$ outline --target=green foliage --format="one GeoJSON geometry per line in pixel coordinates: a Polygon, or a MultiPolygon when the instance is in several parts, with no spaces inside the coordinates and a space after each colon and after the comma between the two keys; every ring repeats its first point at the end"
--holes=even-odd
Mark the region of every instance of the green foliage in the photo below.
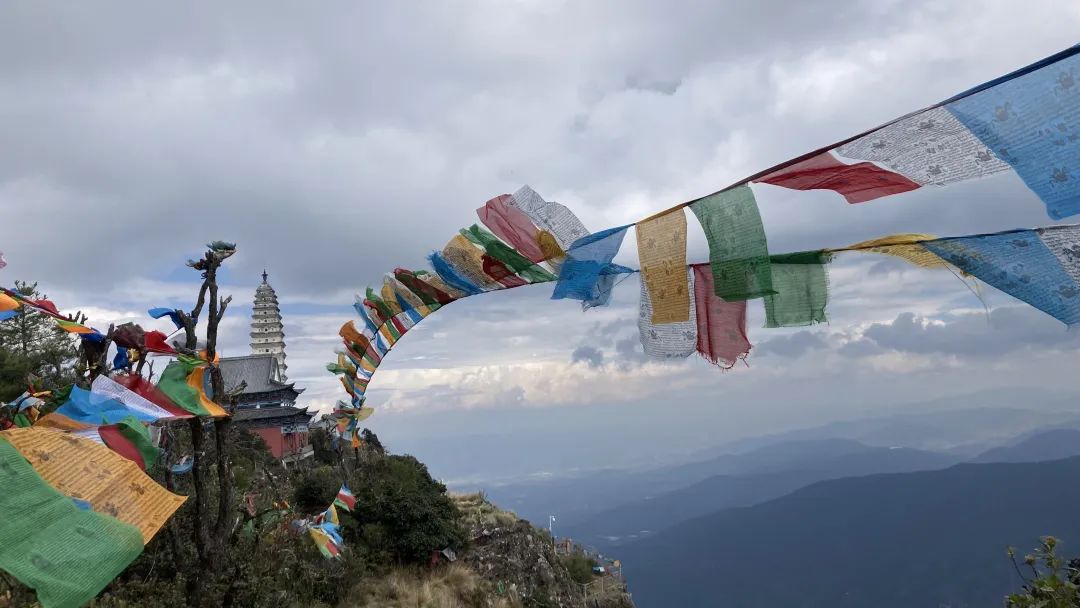
{"type": "Polygon", "coordinates": [[[593,568],[598,564],[595,560],[583,555],[571,555],[560,558],[568,571],[571,577],[576,583],[584,585],[592,581],[594,576],[593,568]]]}
{"type": "MultiPolygon", "coordinates": [[[[15,316],[0,323],[0,402],[11,401],[25,390],[28,375],[32,374],[41,378],[44,388],[51,390],[70,384],[75,380],[74,365],[77,354],[77,342],[74,337],[60,329],[52,319],[40,313],[30,312],[24,307],[17,310],[15,316]]],[[[46,295],[38,291],[37,283],[16,282],[15,291],[30,299],[46,299],[46,295]]]]}
{"type": "Polygon", "coordinates": [[[323,510],[332,502],[342,484],[342,475],[337,469],[326,465],[304,472],[296,484],[293,496],[295,506],[301,511],[314,514],[323,510]]]}
{"type": "Polygon", "coordinates": [[[309,443],[313,449],[313,457],[316,462],[323,465],[335,466],[339,464],[341,458],[337,449],[333,447],[330,435],[326,430],[315,428],[309,432],[309,443]]]}
{"type": "Polygon", "coordinates": [[[431,478],[426,467],[412,456],[386,456],[361,466],[350,480],[350,486],[357,498],[358,507],[353,516],[359,530],[345,526],[346,542],[354,535],[357,542],[364,543],[377,553],[399,562],[424,563],[432,552],[447,548],[460,549],[466,543],[467,535],[460,523],[460,514],[453,502],[446,494],[445,486],[431,478]]]}
{"type": "Polygon", "coordinates": [[[1022,568],[1016,559],[1015,551],[1011,546],[1008,550],[1008,554],[1017,572],[1024,581],[1024,593],[1008,595],[1005,604],[1007,608],[1080,608],[1080,560],[1074,560],[1068,564],[1055,553],[1058,541],[1054,536],[1041,537],[1040,546],[1036,548],[1033,554],[1024,555],[1022,568]],[[1032,578],[1024,576],[1023,569],[1031,569],[1032,578]]]}

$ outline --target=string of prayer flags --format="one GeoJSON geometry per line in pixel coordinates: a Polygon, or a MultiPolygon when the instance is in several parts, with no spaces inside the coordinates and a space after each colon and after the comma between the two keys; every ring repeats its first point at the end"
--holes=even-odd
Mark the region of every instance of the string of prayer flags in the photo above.
{"type": "Polygon", "coordinates": [[[828,298],[828,277],[825,265],[831,260],[829,253],[822,251],[815,251],[771,256],[770,260],[775,293],[765,297],[766,327],[770,328],[803,326],[827,322],[825,310],[828,298]]]}
{"type": "Polygon", "coordinates": [[[26,459],[41,478],[58,491],[72,498],[88,502],[94,511],[113,517],[136,527],[142,535],[143,544],[148,543],[187,498],[168,491],[148,476],[134,463],[100,443],[71,434],[35,427],[2,431],[0,435],[26,459]]]}
{"type": "MultiPolygon", "coordinates": [[[[525,212],[542,231],[554,237],[557,244],[564,251],[579,239],[590,233],[573,212],[559,203],[546,201],[537,193],[526,185],[515,192],[508,204],[512,204],[525,212]]],[[[539,239],[542,249],[544,248],[543,240],[539,239]]],[[[552,256],[545,255],[545,259],[552,259],[552,256]]]]}
{"type": "Polygon", "coordinates": [[[1070,326],[1080,322],[1080,224],[975,236],[944,238],[924,243],[925,247],[952,265],[998,289],[1045,312],[1070,326]]]}
{"type": "Polygon", "coordinates": [[[1080,160],[1080,85],[1075,77],[1080,65],[1080,44],[1004,76],[964,92],[945,101],[829,147],[805,155],[750,179],[795,189],[831,189],[843,194],[851,204],[912,190],[928,185],[942,186],[995,174],[1012,169],[1045,204],[1049,216],[1057,220],[1080,213],[1080,181],[1077,167],[1080,160]]]}
{"type": "Polygon", "coordinates": [[[687,263],[687,224],[684,211],[680,209],[673,212],[658,216],[636,225],[636,236],[643,284],[648,292],[652,310],[651,324],[686,322],[690,317],[690,292],[686,269],[687,263]]]}
{"type": "Polygon", "coordinates": [[[746,358],[751,348],[747,333],[746,300],[727,302],[715,295],[712,272],[708,265],[692,265],[694,292],[694,309],[697,320],[697,334],[696,351],[711,363],[729,370],[738,361],[746,358]]]}
{"type": "Polygon", "coordinates": [[[612,262],[620,248],[627,230],[631,226],[628,225],[609,229],[585,236],[576,241],[567,251],[566,258],[561,267],[559,277],[551,299],[562,299],[593,300],[597,295],[599,278],[601,274],[612,262]]]}
{"type": "Polygon", "coordinates": [[[8,441],[8,432],[0,433],[0,510],[4,515],[0,520],[0,568],[36,591],[38,600],[44,608],[76,608],[87,603],[127,567],[143,550],[143,537],[137,527],[98,509],[86,510],[44,479],[18,449],[8,441]]]}
{"type": "MultiPolygon", "coordinates": [[[[688,318],[684,321],[659,324],[653,322],[654,312],[651,295],[645,281],[642,280],[638,323],[640,339],[646,355],[658,358],[687,358],[697,350],[697,329],[698,325],[695,308],[692,301],[688,305],[688,318]]],[[[693,278],[687,275],[687,284],[692,286],[693,278]]],[[[685,276],[689,270],[684,266],[681,271],[685,276]]]]}
{"type": "Polygon", "coordinates": [[[546,258],[538,240],[539,230],[526,213],[512,203],[513,199],[511,195],[505,194],[488,200],[484,206],[477,209],[477,214],[481,221],[489,230],[533,262],[538,263],[544,261],[546,258]]]}
{"type": "Polygon", "coordinates": [[[755,198],[749,186],[744,185],[706,197],[689,206],[704,230],[710,250],[710,263],[714,281],[715,294],[727,301],[744,300],[762,297],[774,293],[766,237],[755,198]]]}
{"type": "Polygon", "coordinates": [[[468,229],[461,229],[462,236],[482,247],[487,255],[503,264],[515,274],[530,283],[551,281],[555,278],[551,273],[501,241],[496,236],[473,223],[468,229]]]}

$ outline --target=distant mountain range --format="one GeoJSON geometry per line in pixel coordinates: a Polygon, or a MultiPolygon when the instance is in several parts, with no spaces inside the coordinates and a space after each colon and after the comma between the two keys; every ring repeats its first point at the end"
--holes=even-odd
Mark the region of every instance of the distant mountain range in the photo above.
{"type": "MultiPolygon", "coordinates": [[[[609,469],[556,477],[503,484],[469,485],[458,489],[482,489],[499,504],[536,523],[545,524],[549,515],[556,515],[561,527],[573,526],[600,513],[626,504],[645,500],[687,487],[717,475],[737,475],[805,469],[799,449],[822,450],[814,458],[847,452],[854,453],[869,447],[887,448],[901,447],[949,454],[954,462],[973,458],[992,448],[1006,444],[1021,434],[1030,434],[1057,427],[1080,427],[1080,417],[1075,412],[1043,409],[1037,410],[997,407],[912,412],[877,418],[837,422],[812,428],[730,442],[698,453],[690,462],[645,470],[609,469]]],[[[882,472],[869,469],[844,474],[866,474],[882,472]]],[[[940,468],[941,463],[933,463],[925,468],[940,468]]],[[[914,467],[900,470],[918,470],[914,467]]]]}
{"type": "Polygon", "coordinates": [[[904,448],[875,448],[844,440],[795,442],[765,448],[738,457],[739,463],[729,463],[729,469],[743,474],[713,476],[687,487],[652,498],[625,504],[599,513],[561,528],[563,535],[602,549],[610,549],[626,541],[642,537],[689,519],[727,508],[747,506],[782,496],[816,481],[876,473],[903,472],[946,468],[958,462],[954,456],[904,448]]]}
{"type": "Polygon", "coordinates": [[[743,508],[726,509],[675,525],[652,536],[620,547],[617,552],[639,608],[676,606],[685,607],[766,608],[774,606],[907,608],[914,606],[999,606],[1004,595],[1019,586],[1004,549],[1011,544],[1023,551],[1035,544],[1040,535],[1053,534],[1065,539],[1064,554],[1080,554],[1080,457],[1050,462],[1026,463],[960,464],[943,470],[862,476],[815,483],[780,498],[743,508]]]}
{"type": "Polygon", "coordinates": [[[983,463],[1000,462],[1034,462],[1060,459],[1080,454],[1080,430],[1071,428],[1045,430],[1024,436],[1011,444],[991,449],[974,458],[971,462],[983,463]]]}

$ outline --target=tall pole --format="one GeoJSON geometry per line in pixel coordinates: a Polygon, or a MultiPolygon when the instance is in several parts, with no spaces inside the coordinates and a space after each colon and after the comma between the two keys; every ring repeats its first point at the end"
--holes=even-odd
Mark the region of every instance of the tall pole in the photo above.
{"type": "Polygon", "coordinates": [[[553,525],[555,521],[556,517],[553,515],[549,515],[549,533],[552,539],[553,545],[553,549],[557,549],[555,537],[553,529],[553,525]]]}

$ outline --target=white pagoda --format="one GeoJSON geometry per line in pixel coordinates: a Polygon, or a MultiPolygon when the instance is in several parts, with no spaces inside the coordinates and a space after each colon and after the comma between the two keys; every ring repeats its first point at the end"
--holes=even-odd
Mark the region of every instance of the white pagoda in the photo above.
{"type": "Polygon", "coordinates": [[[273,288],[267,282],[268,275],[265,270],[262,274],[262,284],[256,289],[250,335],[251,339],[250,345],[253,355],[272,355],[276,362],[276,370],[279,377],[273,379],[279,382],[286,382],[285,346],[282,319],[277,297],[273,288]]]}

